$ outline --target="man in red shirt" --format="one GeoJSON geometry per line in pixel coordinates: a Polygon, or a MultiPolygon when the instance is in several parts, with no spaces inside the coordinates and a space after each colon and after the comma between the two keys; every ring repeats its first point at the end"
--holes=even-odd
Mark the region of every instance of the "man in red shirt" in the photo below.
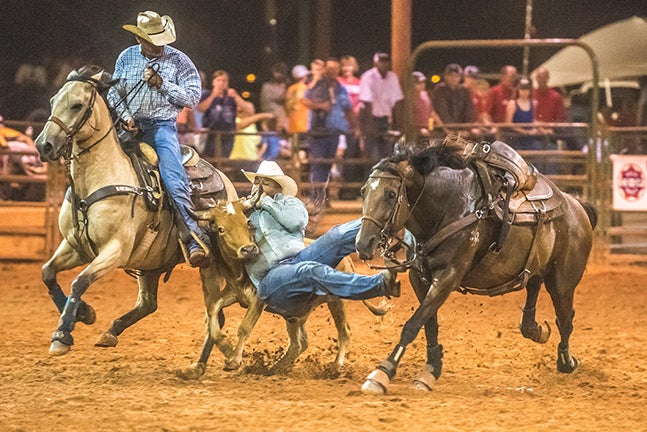
{"type": "Polygon", "coordinates": [[[515,89],[514,84],[517,77],[517,70],[515,66],[507,65],[501,69],[500,76],[500,80],[498,84],[489,89],[486,96],[484,119],[486,123],[504,123],[506,118],[506,110],[507,102],[515,97],[515,89]]]}
{"type": "Polygon", "coordinates": [[[537,102],[536,109],[536,120],[543,122],[552,123],[564,122],[566,118],[563,97],[558,91],[552,88],[548,87],[548,83],[550,76],[548,70],[542,67],[535,72],[535,79],[537,86],[533,93],[533,96],[537,102]]]}

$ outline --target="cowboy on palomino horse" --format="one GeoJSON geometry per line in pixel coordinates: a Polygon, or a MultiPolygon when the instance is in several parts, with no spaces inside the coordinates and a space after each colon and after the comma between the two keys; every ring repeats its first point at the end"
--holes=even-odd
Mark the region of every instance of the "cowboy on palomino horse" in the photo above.
{"type": "Polygon", "coordinates": [[[139,12],[136,25],[123,25],[124,29],[134,34],[138,43],[124,50],[117,59],[113,76],[118,81],[109,91],[108,100],[117,112],[125,130],[137,134],[155,149],[159,160],[160,175],[173,204],[182,238],[188,250],[189,265],[203,267],[209,264],[209,238],[190,216],[187,210],[192,208],[189,182],[182,164],[176,126],[176,117],[183,107],[193,107],[199,102],[201,91],[201,80],[196,67],[184,53],[168,45],[176,40],[174,24],[171,18],[152,11],[139,12]]]}
{"type": "MultiPolygon", "coordinates": [[[[105,97],[113,78],[97,66],[89,66],[70,73],[66,82],[51,100],[51,114],[36,142],[42,162],[64,160],[69,187],[59,215],[59,228],[64,237],[53,256],[42,266],[42,278],[52,299],[61,315],[50,346],[50,355],[65,355],[74,343],[72,334],[77,322],[93,324],[97,318],[94,309],[81,299],[91,284],[116,268],[128,269],[137,277],[139,288],[137,301],[133,309],[115,320],[95,345],[105,347],[116,347],[120,333],[156,310],[159,279],[166,272],[166,280],[176,264],[184,259],[200,266],[201,279],[205,298],[220,290],[222,278],[197,230],[197,223],[188,218],[192,226],[189,247],[190,254],[177,242],[182,230],[176,221],[192,205],[190,200],[179,202],[175,211],[168,206],[155,168],[146,166],[135,153],[126,154],[119,141],[105,97]],[[56,280],[59,272],[87,264],[72,282],[69,297],[65,294],[56,280]]],[[[178,87],[177,70],[167,62],[183,58],[177,50],[162,46],[162,55],[159,59],[161,76],[144,77],[136,93],[149,92],[149,99],[167,97],[172,107],[161,107],[152,114],[174,118],[178,111],[173,101],[190,104],[197,100],[178,87]],[[148,90],[147,85],[154,85],[157,90],[148,90]]],[[[180,151],[175,134],[174,120],[141,121],[144,130],[158,146],[161,175],[167,187],[183,193],[187,174],[171,173],[169,182],[169,162],[180,164],[180,151]]],[[[199,182],[200,188],[195,188],[197,204],[219,199],[234,200],[238,198],[229,179],[191,152],[184,163],[191,178],[199,182]]],[[[173,39],[172,24],[167,21],[160,29],[160,33],[173,39]]],[[[130,53],[135,58],[156,47],[152,44],[130,53]]],[[[130,104],[131,119],[136,124],[141,113],[130,104]]],[[[183,65],[189,73],[195,69],[188,59],[183,65]]],[[[140,24],[144,29],[146,20],[140,16],[140,24]]],[[[149,157],[153,166],[157,162],[149,157]]]]}

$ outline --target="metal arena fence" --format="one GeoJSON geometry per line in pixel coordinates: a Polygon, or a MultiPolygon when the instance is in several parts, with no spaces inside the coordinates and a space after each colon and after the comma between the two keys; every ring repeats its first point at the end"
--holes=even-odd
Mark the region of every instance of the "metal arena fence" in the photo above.
{"type": "MultiPolygon", "coordinates": [[[[564,190],[584,200],[596,197],[600,216],[599,235],[602,240],[596,247],[599,257],[609,253],[647,253],[647,211],[613,211],[611,200],[612,183],[610,154],[647,153],[647,128],[602,128],[595,138],[591,137],[589,125],[582,123],[541,124],[543,133],[524,137],[537,139],[541,146],[539,150],[520,150],[520,154],[564,190]],[[602,154],[593,158],[588,154],[591,148],[602,154]]],[[[51,255],[60,241],[57,220],[67,184],[62,164],[50,163],[46,176],[35,177],[2,169],[0,176],[0,211],[3,215],[0,227],[1,259],[28,259],[43,260],[51,255]]],[[[307,135],[296,135],[286,138],[289,144],[278,161],[285,172],[297,180],[302,199],[307,202],[313,187],[327,188],[328,199],[334,202],[346,201],[346,213],[349,207],[359,216],[361,212],[360,189],[376,161],[362,157],[322,159],[310,158],[307,135]],[[310,183],[309,178],[310,166],[319,163],[330,164],[331,174],[328,183],[310,183]]],[[[519,124],[497,124],[495,129],[481,129],[481,134],[472,134],[476,128],[483,128],[482,124],[452,124],[431,132],[441,137],[448,133],[470,133],[467,139],[492,141],[497,139],[506,142],[519,134],[513,128],[519,124]]],[[[248,194],[251,186],[240,170],[255,170],[260,162],[256,160],[238,160],[219,156],[205,157],[230,178],[241,196],[248,194]]],[[[215,155],[221,155],[222,132],[202,132],[215,134],[215,155]]],[[[1,149],[0,160],[20,156],[1,149]]],[[[274,133],[256,133],[260,137],[274,133]]],[[[397,137],[395,133],[390,135],[395,143],[397,137]]],[[[334,212],[334,206],[324,211],[334,212]]]]}

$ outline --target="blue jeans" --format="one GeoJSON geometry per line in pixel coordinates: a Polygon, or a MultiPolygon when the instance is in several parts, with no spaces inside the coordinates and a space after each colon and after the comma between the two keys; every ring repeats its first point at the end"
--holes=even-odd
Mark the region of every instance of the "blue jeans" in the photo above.
{"type": "MultiPolygon", "coordinates": [[[[309,140],[310,152],[311,159],[332,159],[335,157],[339,141],[339,135],[331,132],[329,135],[311,136],[309,140]]],[[[310,169],[310,183],[325,183],[328,179],[332,165],[330,162],[316,162],[312,161],[310,169]]],[[[325,189],[321,186],[312,186],[310,197],[313,201],[317,202],[325,196],[325,189]]]]}
{"type": "MultiPolygon", "coordinates": [[[[193,207],[190,197],[190,190],[189,181],[181,162],[181,158],[175,120],[165,120],[161,121],[137,121],[136,125],[142,135],[142,139],[149,144],[156,150],[159,160],[159,169],[162,181],[168,193],[189,231],[199,234],[201,232],[196,221],[190,217],[187,210],[193,207]]],[[[188,244],[189,250],[197,244],[194,240],[190,240],[188,244]]]]}
{"type": "Polygon", "coordinates": [[[360,228],[360,219],[336,226],[320,237],[294,257],[284,260],[271,270],[261,281],[258,288],[259,295],[268,305],[268,310],[283,315],[284,317],[301,316],[307,313],[318,296],[334,295],[341,298],[356,300],[368,299],[385,295],[385,286],[383,277],[380,273],[370,276],[342,272],[334,269],[344,257],[355,251],[355,239],[360,228]]]}

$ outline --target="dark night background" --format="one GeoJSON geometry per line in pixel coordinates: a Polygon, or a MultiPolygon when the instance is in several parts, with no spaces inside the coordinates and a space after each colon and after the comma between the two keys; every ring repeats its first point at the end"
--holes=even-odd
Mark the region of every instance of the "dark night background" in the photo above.
{"type": "MultiPolygon", "coordinates": [[[[4,109],[11,99],[13,76],[20,63],[51,65],[57,58],[77,56],[85,63],[97,63],[111,71],[119,51],[134,43],[134,36],[120,28],[123,23],[135,24],[137,13],[149,9],[172,16],[178,36],[175,46],[188,54],[199,69],[209,73],[216,69],[227,69],[232,75],[232,87],[244,87],[243,77],[250,72],[257,73],[260,82],[267,78],[267,69],[270,61],[263,48],[271,39],[271,31],[264,21],[264,2],[260,0],[171,0],[149,1],[116,0],[94,1],[66,0],[3,0],[0,21],[0,109],[4,109]]],[[[526,0],[457,0],[451,1],[429,0],[412,0],[412,48],[426,40],[523,38],[526,0]]],[[[370,58],[376,50],[390,51],[390,0],[332,0],[332,26],[331,55],[351,54],[356,56],[363,71],[370,66],[370,58]]],[[[534,0],[533,5],[533,20],[538,38],[576,38],[605,24],[636,15],[647,16],[647,1],[643,0],[534,0]]],[[[440,72],[446,63],[477,64],[484,72],[496,72],[504,64],[522,65],[522,51],[509,49],[485,50],[432,51],[423,58],[417,68],[428,74],[440,72]]],[[[291,66],[300,62],[307,63],[311,58],[299,59],[298,24],[298,0],[277,0],[276,56],[291,66]]],[[[531,51],[530,68],[536,67],[557,50],[544,49],[531,51]]]]}

